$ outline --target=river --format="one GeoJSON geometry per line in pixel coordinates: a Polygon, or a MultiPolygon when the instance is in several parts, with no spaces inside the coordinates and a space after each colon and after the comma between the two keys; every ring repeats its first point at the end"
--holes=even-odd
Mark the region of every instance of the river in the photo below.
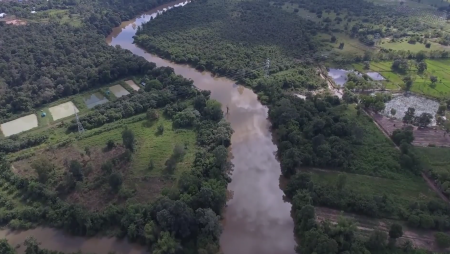
{"type": "MultiPolygon", "coordinates": [[[[228,201],[224,216],[224,229],[221,239],[222,251],[226,254],[292,254],[296,245],[293,231],[294,227],[290,213],[291,205],[283,200],[283,193],[280,188],[281,169],[275,155],[277,148],[273,142],[270,130],[270,123],[267,119],[268,109],[257,100],[257,95],[249,89],[235,85],[233,81],[225,78],[215,78],[206,72],[200,72],[188,66],[175,64],[148,53],[133,44],[133,37],[138,26],[156,16],[157,12],[175,4],[160,6],[133,20],[123,22],[120,27],[115,28],[106,41],[110,45],[114,46],[118,45],[139,56],[143,57],[159,66],[171,66],[176,73],[193,80],[198,88],[211,91],[211,97],[229,108],[229,114],[225,116],[235,131],[231,139],[234,169],[231,182],[228,187],[233,197],[228,201]]],[[[111,251],[115,251],[119,254],[138,254],[145,253],[142,247],[115,239],[101,238],[84,238],[67,236],[56,230],[43,228],[39,228],[19,233],[11,233],[5,230],[0,232],[0,237],[6,237],[11,243],[16,244],[22,242],[27,236],[32,236],[42,243],[42,247],[54,250],[93,252],[100,254],[106,254],[111,251]]]]}

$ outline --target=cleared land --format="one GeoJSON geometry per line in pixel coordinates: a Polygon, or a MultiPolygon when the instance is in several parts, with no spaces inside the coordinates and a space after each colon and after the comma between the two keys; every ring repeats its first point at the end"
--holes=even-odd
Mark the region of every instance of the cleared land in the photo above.
{"type": "MultiPolygon", "coordinates": [[[[160,196],[162,188],[172,186],[174,182],[182,172],[190,170],[195,157],[196,147],[196,136],[193,130],[173,130],[171,121],[162,117],[155,122],[150,123],[145,120],[131,121],[124,125],[134,132],[136,143],[136,147],[130,162],[116,166],[123,176],[123,191],[132,198],[144,202],[148,202],[160,196]],[[176,168],[173,174],[167,172],[165,163],[172,156],[175,145],[180,145],[186,150],[182,161],[177,163],[176,168]],[[158,125],[163,125],[165,130],[162,134],[157,131],[158,125]],[[148,167],[153,160],[153,168],[148,167]]],[[[13,169],[15,173],[25,176],[35,176],[35,172],[29,164],[41,155],[57,166],[51,184],[56,191],[57,187],[56,183],[64,182],[64,172],[68,172],[67,161],[76,160],[83,164],[85,179],[69,196],[65,197],[67,201],[80,204],[92,210],[100,209],[112,202],[119,203],[123,201],[123,197],[111,193],[108,183],[101,168],[104,163],[122,154],[126,149],[121,145],[122,139],[121,135],[124,127],[116,122],[104,126],[100,128],[86,131],[86,138],[82,138],[62,147],[49,145],[38,150],[26,149],[14,154],[15,158],[33,151],[33,156],[14,162],[13,169]],[[116,147],[110,150],[105,147],[108,140],[116,142],[116,147]],[[107,130],[91,136],[90,132],[98,132],[103,129],[107,130]],[[90,152],[86,154],[86,146],[90,152]]],[[[55,131],[50,139],[56,139],[65,133],[55,131]]],[[[139,115],[129,119],[138,119],[139,115]]]]}
{"type": "Polygon", "coordinates": [[[126,81],[125,81],[128,86],[129,86],[136,91],[138,91],[140,88],[138,85],[137,86],[133,80],[128,80],[126,81]]]}
{"type": "Polygon", "coordinates": [[[109,90],[118,98],[128,94],[130,93],[124,88],[120,85],[115,85],[109,88],[109,90]]]}
{"type": "MultiPolygon", "coordinates": [[[[427,146],[431,145],[440,146],[450,147],[450,139],[449,135],[447,135],[445,131],[439,129],[427,128],[420,128],[414,127],[413,132],[414,138],[413,145],[418,146],[427,146]]],[[[391,135],[395,129],[400,129],[404,126],[402,121],[399,119],[394,119],[386,117],[382,115],[373,113],[369,113],[376,122],[382,127],[386,134],[391,135]]]]}
{"type": "Polygon", "coordinates": [[[29,130],[33,128],[38,127],[38,120],[35,114],[31,114],[17,119],[12,121],[1,124],[1,129],[5,137],[20,133],[21,132],[29,130]]]}
{"type": "Polygon", "coordinates": [[[61,119],[75,114],[75,112],[79,112],[79,111],[73,103],[74,102],[70,101],[53,107],[50,107],[49,110],[52,116],[54,121],[61,119]]]}

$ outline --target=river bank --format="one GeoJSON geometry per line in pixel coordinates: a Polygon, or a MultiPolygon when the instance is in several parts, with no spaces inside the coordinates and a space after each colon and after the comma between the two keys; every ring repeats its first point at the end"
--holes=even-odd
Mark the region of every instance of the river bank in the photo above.
{"type": "MultiPolygon", "coordinates": [[[[224,78],[215,78],[210,73],[198,71],[188,66],[175,64],[146,52],[133,44],[133,37],[139,25],[150,20],[163,11],[175,5],[181,6],[188,2],[179,1],[171,4],[163,5],[144,14],[135,19],[124,22],[107,37],[106,42],[112,46],[119,46],[160,66],[169,66],[178,74],[193,80],[195,86],[203,90],[211,90],[211,98],[221,102],[223,111],[229,107],[229,113],[226,117],[234,131],[231,148],[233,155],[232,161],[234,168],[231,182],[228,189],[233,194],[233,198],[229,201],[224,216],[224,230],[221,240],[222,250],[226,253],[238,253],[252,254],[271,253],[292,254],[296,245],[293,232],[294,225],[290,213],[291,205],[283,200],[283,193],[280,188],[279,178],[281,174],[280,165],[275,156],[278,147],[273,143],[270,128],[270,123],[267,119],[268,109],[259,102],[256,94],[249,89],[240,86],[236,86],[234,81],[224,78]]],[[[68,252],[80,250],[84,252],[94,252],[98,254],[105,254],[113,251],[126,254],[140,254],[145,252],[143,247],[113,238],[90,238],[74,237],[64,234],[58,230],[46,228],[38,228],[21,232],[0,231],[0,235],[7,238],[10,243],[14,245],[22,242],[28,237],[32,236],[42,243],[41,248],[68,252]]]]}

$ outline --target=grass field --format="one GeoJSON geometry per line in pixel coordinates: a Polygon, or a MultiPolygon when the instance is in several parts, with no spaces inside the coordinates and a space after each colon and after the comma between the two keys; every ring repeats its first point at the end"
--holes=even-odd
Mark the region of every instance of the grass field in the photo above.
{"type": "Polygon", "coordinates": [[[442,190],[446,195],[450,194],[450,148],[430,147],[416,147],[416,149],[423,162],[423,166],[425,171],[429,172],[432,178],[436,180],[438,185],[442,188],[442,190]]]}
{"type": "Polygon", "coordinates": [[[385,49],[400,50],[408,50],[414,52],[424,51],[439,50],[448,50],[449,48],[444,47],[439,44],[434,42],[430,42],[431,45],[430,48],[425,48],[425,44],[419,43],[412,44],[408,43],[407,39],[404,40],[406,41],[398,42],[389,42],[385,40],[382,41],[385,43],[381,43],[376,46],[378,46],[385,49]]]}
{"type": "MultiPolygon", "coordinates": [[[[360,175],[352,174],[347,174],[346,186],[359,193],[371,195],[378,195],[380,196],[385,194],[392,197],[396,203],[406,206],[416,201],[426,201],[433,200],[440,201],[439,197],[430,189],[422,178],[418,176],[416,177],[404,177],[397,180],[360,175]]],[[[328,184],[335,186],[338,180],[337,176],[340,172],[324,171],[313,171],[312,176],[313,181],[316,182],[328,184]]]]}

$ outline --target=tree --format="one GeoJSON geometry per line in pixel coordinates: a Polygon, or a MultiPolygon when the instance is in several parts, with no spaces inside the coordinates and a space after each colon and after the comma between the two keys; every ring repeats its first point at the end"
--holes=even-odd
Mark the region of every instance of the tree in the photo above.
{"type": "Polygon", "coordinates": [[[375,229],[371,234],[369,238],[366,243],[367,248],[370,250],[380,250],[384,248],[386,246],[387,236],[386,232],[375,229]]]}
{"type": "Polygon", "coordinates": [[[410,91],[411,87],[412,87],[413,81],[411,77],[409,76],[407,76],[403,78],[404,83],[405,85],[404,89],[406,90],[404,91],[410,91]]]}
{"type": "Polygon", "coordinates": [[[334,35],[333,35],[330,40],[332,42],[330,43],[335,43],[337,39],[334,35]]]}
{"type": "Polygon", "coordinates": [[[90,158],[91,154],[90,148],[89,147],[85,147],[85,151],[86,155],[90,158]]]}
{"type": "Polygon", "coordinates": [[[396,112],[397,111],[393,108],[391,108],[390,112],[393,117],[395,116],[396,112]]]}
{"type": "Polygon", "coordinates": [[[107,148],[108,150],[112,150],[115,146],[115,142],[112,140],[108,140],[107,143],[107,148]]]}
{"type": "Polygon", "coordinates": [[[403,230],[401,225],[397,223],[393,223],[390,228],[389,234],[390,238],[396,239],[401,237],[403,234],[403,230]]]}
{"type": "Polygon", "coordinates": [[[31,167],[34,169],[38,176],[38,181],[42,183],[46,183],[51,173],[52,172],[53,172],[55,168],[53,164],[49,160],[42,157],[41,157],[36,160],[32,162],[31,167]]]}
{"type": "Polygon", "coordinates": [[[395,144],[399,145],[404,142],[408,144],[411,144],[414,140],[413,132],[411,130],[407,129],[397,129],[395,130],[394,130],[391,136],[392,139],[395,144]]]}
{"type": "Polygon", "coordinates": [[[165,125],[161,124],[159,126],[158,124],[157,131],[158,134],[163,134],[164,132],[164,126],[165,125]]]}
{"type": "Polygon", "coordinates": [[[346,88],[345,87],[344,92],[342,98],[345,102],[349,104],[353,103],[357,101],[357,96],[348,89],[346,88]]]}
{"type": "Polygon", "coordinates": [[[112,190],[117,193],[119,190],[122,184],[123,180],[122,174],[119,172],[113,172],[109,177],[109,183],[112,190]]]}
{"type": "Polygon", "coordinates": [[[135,138],[133,131],[132,131],[127,128],[126,127],[122,133],[122,135],[123,145],[131,151],[134,152],[135,138]]]}
{"type": "Polygon", "coordinates": [[[432,83],[436,83],[438,80],[436,76],[430,76],[430,80],[432,83]]]}
{"type": "Polygon", "coordinates": [[[417,68],[419,73],[423,73],[427,68],[427,66],[426,62],[422,61],[417,64],[417,68]]]}
{"type": "Polygon", "coordinates": [[[149,245],[154,244],[157,239],[158,234],[157,227],[154,221],[150,220],[152,221],[147,222],[144,227],[144,236],[146,240],[146,243],[149,245]]]}
{"type": "Polygon", "coordinates": [[[429,113],[423,113],[416,119],[416,124],[420,127],[427,127],[431,122],[433,118],[433,116],[429,113]]]}
{"type": "Polygon", "coordinates": [[[223,118],[223,113],[221,108],[221,104],[218,102],[214,100],[208,100],[204,112],[205,110],[205,116],[212,120],[218,121],[223,118]]]}
{"type": "Polygon", "coordinates": [[[436,243],[439,247],[443,249],[446,248],[450,247],[450,236],[447,234],[443,232],[436,232],[434,235],[436,243]]]}
{"type": "Polygon", "coordinates": [[[344,189],[345,186],[347,181],[347,175],[345,173],[341,173],[338,175],[338,179],[336,185],[337,189],[340,190],[344,189]]]}
{"type": "Polygon", "coordinates": [[[152,253],[157,254],[175,254],[180,249],[180,245],[176,240],[169,232],[164,231],[160,233],[160,237],[157,242],[152,253]]]}
{"type": "Polygon", "coordinates": [[[410,124],[414,123],[415,117],[415,109],[410,107],[409,107],[407,111],[406,111],[404,116],[403,119],[402,119],[404,123],[409,124],[410,124]]]}
{"type": "Polygon", "coordinates": [[[370,62],[368,61],[364,61],[363,65],[364,63],[364,69],[369,70],[370,68],[370,62]]]}
{"type": "Polygon", "coordinates": [[[71,160],[69,166],[69,172],[72,174],[76,181],[83,181],[83,177],[84,178],[82,169],[83,169],[82,165],[78,161],[74,160],[71,160]]]}
{"type": "Polygon", "coordinates": [[[152,79],[154,80],[151,80],[145,84],[145,86],[144,90],[148,92],[152,90],[152,89],[157,90],[161,90],[163,87],[162,83],[158,80],[156,79],[152,79]]]}
{"type": "Polygon", "coordinates": [[[146,116],[148,121],[151,122],[159,119],[159,115],[157,110],[155,109],[149,108],[147,111],[146,116]]]}

